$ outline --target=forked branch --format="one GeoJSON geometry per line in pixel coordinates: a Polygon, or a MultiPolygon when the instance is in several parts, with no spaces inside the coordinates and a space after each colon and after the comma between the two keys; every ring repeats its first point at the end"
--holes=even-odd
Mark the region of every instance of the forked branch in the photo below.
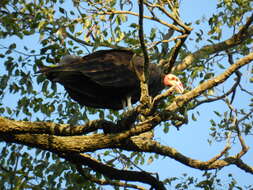
{"type": "Polygon", "coordinates": [[[211,45],[207,45],[201,48],[195,52],[188,55],[183,59],[182,63],[181,63],[177,65],[172,68],[172,72],[178,71],[182,71],[200,59],[205,57],[205,56],[209,55],[226,50],[227,50],[238,45],[247,39],[251,38],[253,35],[253,26],[251,26],[251,25],[253,21],[253,13],[247,20],[246,24],[242,26],[242,27],[238,32],[228,39],[222,42],[211,45]]]}

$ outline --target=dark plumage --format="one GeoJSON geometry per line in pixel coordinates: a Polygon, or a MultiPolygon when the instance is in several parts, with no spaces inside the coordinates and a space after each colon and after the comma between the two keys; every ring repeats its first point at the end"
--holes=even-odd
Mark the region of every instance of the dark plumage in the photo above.
{"type": "MultiPolygon", "coordinates": [[[[40,66],[40,72],[45,74],[49,80],[62,84],[72,99],[76,101],[81,105],[97,108],[105,108],[117,110],[122,109],[125,102],[128,97],[131,97],[131,102],[136,103],[140,97],[140,83],[136,74],[132,63],[134,63],[137,70],[141,71],[143,66],[143,57],[136,55],[131,63],[134,54],[132,51],[112,49],[113,50],[104,50],[98,51],[83,57],[69,56],[64,57],[61,61],[60,64],[54,67],[40,66]]],[[[156,95],[165,87],[163,82],[164,76],[159,68],[154,64],[150,64],[149,92],[152,97],[156,95]]]]}

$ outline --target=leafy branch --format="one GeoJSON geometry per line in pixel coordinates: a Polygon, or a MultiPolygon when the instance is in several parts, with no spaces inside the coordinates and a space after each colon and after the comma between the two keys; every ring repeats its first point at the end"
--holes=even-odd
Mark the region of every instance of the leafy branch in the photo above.
{"type": "Polygon", "coordinates": [[[208,55],[214,54],[218,52],[224,51],[236,46],[253,36],[253,26],[249,26],[252,24],[253,20],[253,13],[247,20],[247,21],[236,34],[226,40],[223,41],[212,45],[207,45],[192,53],[188,55],[183,59],[181,63],[177,65],[172,68],[172,72],[181,71],[185,70],[188,67],[199,60],[199,59],[203,58],[208,55]]]}

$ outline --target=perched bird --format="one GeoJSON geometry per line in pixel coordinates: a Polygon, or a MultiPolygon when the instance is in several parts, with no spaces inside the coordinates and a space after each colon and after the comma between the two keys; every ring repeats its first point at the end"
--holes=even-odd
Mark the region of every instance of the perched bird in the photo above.
{"type": "MultiPolygon", "coordinates": [[[[83,57],[75,56],[70,56],[70,55],[63,57],[59,64],[55,66],[40,66],[40,72],[46,75],[47,78],[53,82],[57,82],[62,84],[72,99],[76,101],[81,105],[96,108],[104,108],[116,110],[122,109],[126,105],[129,107],[140,99],[140,83],[136,73],[142,71],[144,58],[140,56],[134,56],[133,51],[112,49],[110,50],[101,50],[83,57]]],[[[156,64],[150,64],[149,69],[149,94],[153,97],[160,93],[161,90],[166,86],[173,86],[178,93],[183,93],[184,89],[182,84],[176,76],[171,74],[166,75],[162,73],[162,71],[156,64]]]]}

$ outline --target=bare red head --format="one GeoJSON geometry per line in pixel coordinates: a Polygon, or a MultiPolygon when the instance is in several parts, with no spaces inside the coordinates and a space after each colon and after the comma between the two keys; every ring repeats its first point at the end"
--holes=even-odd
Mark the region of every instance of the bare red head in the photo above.
{"type": "Polygon", "coordinates": [[[184,91],[184,89],[183,85],[178,77],[172,74],[167,74],[169,75],[165,75],[164,80],[164,85],[167,86],[171,87],[175,87],[176,92],[181,93],[185,92],[184,91]]]}

